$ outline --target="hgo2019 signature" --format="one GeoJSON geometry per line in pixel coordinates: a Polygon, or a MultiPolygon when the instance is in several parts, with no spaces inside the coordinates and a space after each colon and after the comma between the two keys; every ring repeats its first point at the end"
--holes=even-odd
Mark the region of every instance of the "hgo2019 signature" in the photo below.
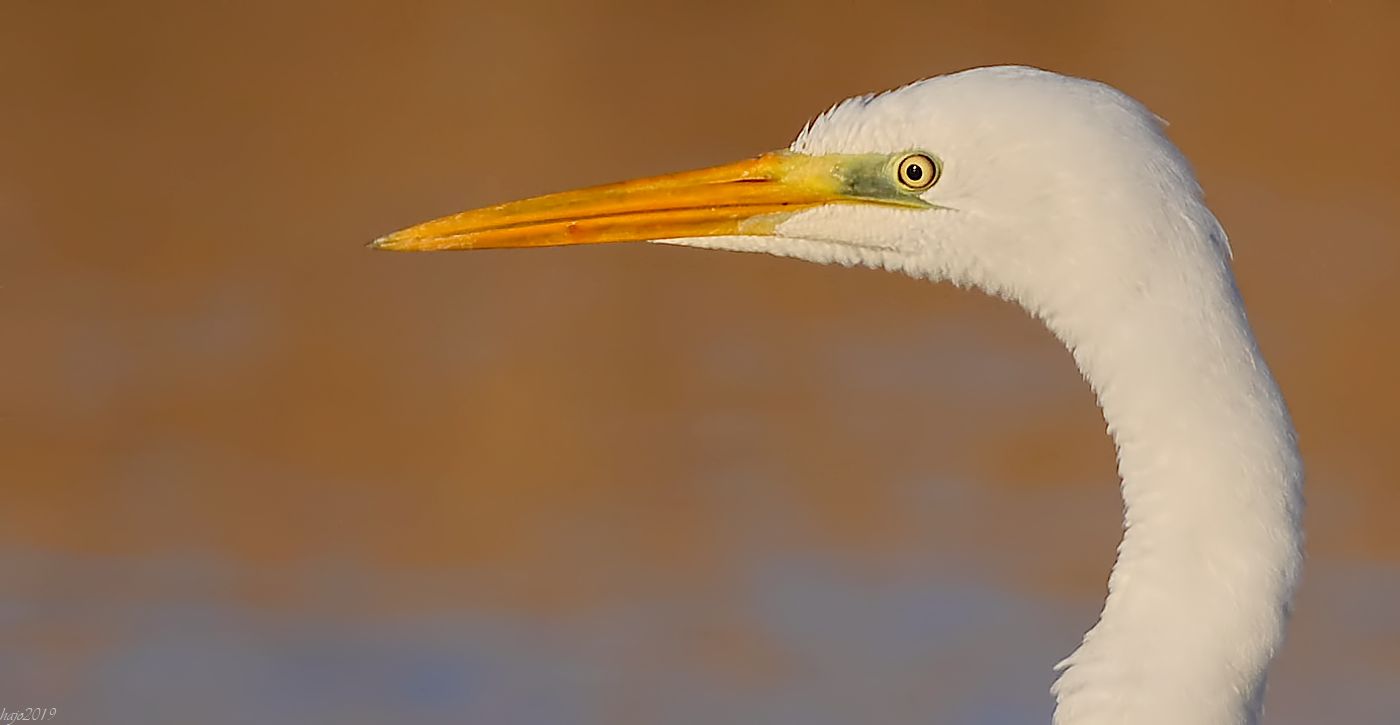
{"type": "Polygon", "coordinates": [[[57,707],[27,707],[12,711],[5,707],[0,706],[0,723],[44,721],[54,718],[57,712],[57,707]]]}

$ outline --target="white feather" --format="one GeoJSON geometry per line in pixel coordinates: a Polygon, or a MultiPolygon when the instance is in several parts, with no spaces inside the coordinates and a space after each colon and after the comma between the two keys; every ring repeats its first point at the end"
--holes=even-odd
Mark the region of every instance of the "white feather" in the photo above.
{"type": "Polygon", "coordinates": [[[683,239],[666,243],[772,253],[819,262],[877,267],[978,288],[1015,301],[1044,322],[1067,346],[1097,396],[1118,451],[1126,528],[1100,620],[1058,668],[1056,725],[1247,725],[1257,721],[1267,667],[1279,646],[1301,562],[1302,467],[1287,409],[1257,346],[1232,276],[1230,248],[1185,159],[1164,135],[1162,122],[1140,104],[1109,86],[1026,67],[975,69],[836,104],[804,129],[790,149],[805,154],[929,151],[943,162],[942,178],[922,196],[942,209],[914,210],[865,205],[832,205],[798,213],[778,227],[776,236],[683,239]]]}

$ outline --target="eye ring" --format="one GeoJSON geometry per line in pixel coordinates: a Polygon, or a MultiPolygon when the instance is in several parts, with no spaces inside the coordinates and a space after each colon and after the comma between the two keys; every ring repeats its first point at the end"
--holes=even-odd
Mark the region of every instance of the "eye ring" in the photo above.
{"type": "Polygon", "coordinates": [[[922,191],[931,187],[938,179],[941,174],[941,167],[934,158],[924,153],[912,153],[901,158],[897,165],[897,176],[900,184],[911,190],[922,191]]]}

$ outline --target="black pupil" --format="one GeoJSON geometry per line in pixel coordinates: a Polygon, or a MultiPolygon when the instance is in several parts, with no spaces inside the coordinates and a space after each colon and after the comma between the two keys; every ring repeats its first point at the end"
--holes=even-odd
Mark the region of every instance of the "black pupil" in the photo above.
{"type": "Polygon", "coordinates": [[[912,181],[916,182],[922,179],[924,173],[922,167],[916,163],[911,163],[906,169],[906,176],[912,181]]]}

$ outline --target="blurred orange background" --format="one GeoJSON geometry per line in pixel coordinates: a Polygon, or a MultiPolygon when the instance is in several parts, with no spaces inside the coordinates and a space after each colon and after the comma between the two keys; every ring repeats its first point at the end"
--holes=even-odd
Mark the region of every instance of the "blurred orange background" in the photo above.
{"type": "Polygon", "coordinates": [[[1113,83],[1167,118],[1234,242],[1236,271],[1261,343],[1293,409],[1309,469],[1309,566],[1289,642],[1271,679],[1267,723],[1393,722],[1400,707],[1399,377],[1400,5],[1393,2],[1175,3],[388,3],[10,3],[0,5],[0,322],[7,343],[0,392],[0,705],[58,707],[57,722],[232,723],[269,717],[286,722],[653,723],[1048,722],[1052,664],[1071,650],[1097,613],[1120,528],[1114,456],[1090,392],[1057,342],[1016,309],[974,294],[878,272],[827,268],[771,258],[648,246],[448,255],[387,255],[362,246],[384,232],[443,213],[537,193],[726,161],[786,145],[807,120],[837,99],[971,66],[1020,62],[1113,83]]]}

